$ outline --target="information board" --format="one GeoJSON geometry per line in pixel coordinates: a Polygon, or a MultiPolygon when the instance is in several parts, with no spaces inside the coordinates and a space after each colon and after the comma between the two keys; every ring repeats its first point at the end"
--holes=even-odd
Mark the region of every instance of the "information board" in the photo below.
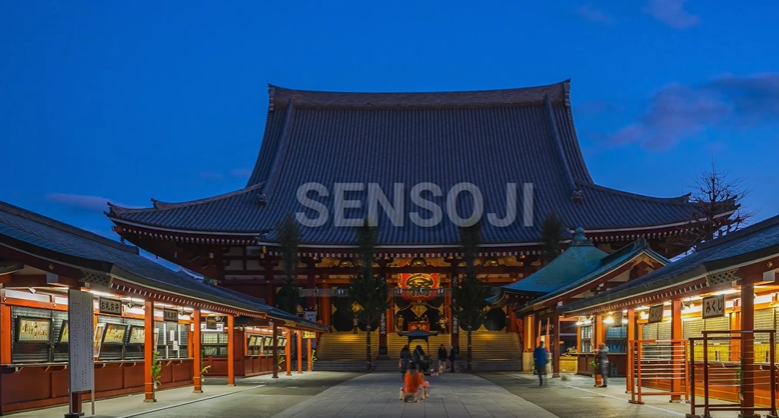
{"type": "Polygon", "coordinates": [[[706,319],[707,318],[721,317],[725,315],[725,295],[718,295],[714,296],[703,298],[702,303],[702,318],[706,319]]]}
{"type": "Polygon", "coordinates": [[[93,297],[91,293],[77,290],[68,290],[68,314],[69,372],[70,392],[92,391],[94,387],[94,370],[93,347],[94,328],[93,319],[93,297]]]}
{"type": "Polygon", "coordinates": [[[664,305],[656,305],[649,308],[648,320],[647,323],[657,323],[662,322],[663,318],[664,310],[664,305]]]}

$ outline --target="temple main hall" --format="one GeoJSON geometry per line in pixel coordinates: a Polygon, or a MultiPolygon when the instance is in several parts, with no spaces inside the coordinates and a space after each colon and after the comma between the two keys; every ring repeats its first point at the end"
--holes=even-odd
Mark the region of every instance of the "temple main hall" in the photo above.
{"type": "MultiPolygon", "coordinates": [[[[299,314],[332,326],[318,343],[318,359],[364,359],[365,324],[354,324],[355,307],[348,299],[349,279],[357,272],[356,229],[348,226],[370,217],[369,189],[380,189],[386,197],[377,208],[379,239],[375,270],[391,284],[392,305],[384,317],[370,328],[377,334],[374,352],[395,358],[408,330],[421,329],[435,333],[430,347],[461,345],[461,328],[454,323],[449,307],[453,279],[463,272],[458,223],[479,210],[504,222],[483,222],[477,268],[481,279],[496,289],[522,280],[541,268],[541,226],[545,217],[554,212],[566,226],[565,248],[580,227],[596,248],[609,254],[639,239],[655,252],[668,259],[688,250],[681,239],[703,215],[687,197],[648,197],[595,184],[583,157],[573,120],[569,80],[545,86],[485,91],[410,93],[353,93],[293,90],[270,85],[264,135],[253,172],[244,188],[216,196],[176,203],[152,199],[152,207],[140,209],[111,206],[108,215],[122,239],[171,262],[214,279],[219,285],[257,297],[272,305],[284,281],[276,225],[289,214],[317,222],[303,223],[296,283],[303,289],[299,314]],[[447,198],[465,182],[477,187],[480,194],[454,193],[455,214],[447,212],[447,198]],[[431,225],[413,221],[439,216],[444,220],[431,225]]],[[[510,306],[490,306],[473,340],[474,359],[521,359],[521,325],[510,306]]]]}

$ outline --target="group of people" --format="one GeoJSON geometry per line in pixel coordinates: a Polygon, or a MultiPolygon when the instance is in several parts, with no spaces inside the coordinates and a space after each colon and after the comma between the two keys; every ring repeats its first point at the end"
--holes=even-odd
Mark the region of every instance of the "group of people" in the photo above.
{"type": "MultiPolygon", "coordinates": [[[[539,380],[539,386],[546,386],[547,384],[546,376],[547,365],[549,361],[550,354],[542,340],[533,352],[533,356],[535,368],[535,372],[538,376],[539,380]]],[[[598,349],[596,351],[596,360],[595,358],[596,368],[595,373],[601,375],[602,379],[602,383],[599,387],[607,388],[607,379],[609,372],[609,363],[608,354],[609,350],[605,344],[600,344],[598,349]]]]}

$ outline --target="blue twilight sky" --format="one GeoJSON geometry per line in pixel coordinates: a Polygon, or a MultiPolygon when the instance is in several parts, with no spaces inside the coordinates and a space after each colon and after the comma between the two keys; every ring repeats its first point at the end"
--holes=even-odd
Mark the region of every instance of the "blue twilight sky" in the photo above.
{"type": "Polygon", "coordinates": [[[571,94],[579,137],[592,175],[598,184],[647,195],[674,196],[689,192],[691,183],[713,159],[734,178],[743,178],[753,191],[746,203],[762,219],[779,213],[779,184],[774,166],[779,140],[779,57],[777,53],[779,1],[755,0],[743,5],[732,0],[526,1],[227,1],[35,1],[0,1],[0,100],[1,200],[113,237],[108,219],[102,214],[106,200],[129,206],[150,206],[150,198],[186,202],[243,187],[260,148],[267,105],[267,83],[298,89],[346,91],[445,91],[525,87],[572,79],[571,94]]]}

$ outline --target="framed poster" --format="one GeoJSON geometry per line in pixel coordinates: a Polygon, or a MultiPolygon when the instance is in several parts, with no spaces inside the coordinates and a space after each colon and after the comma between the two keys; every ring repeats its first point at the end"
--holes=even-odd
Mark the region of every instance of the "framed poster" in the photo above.
{"type": "Polygon", "coordinates": [[[58,343],[63,344],[67,344],[69,341],[69,321],[67,320],[63,320],[62,323],[59,336],[58,343]]]}
{"type": "Polygon", "coordinates": [[[103,339],[103,344],[110,345],[123,345],[127,329],[127,325],[123,324],[107,323],[105,329],[103,339]]]}
{"type": "Polygon", "coordinates": [[[278,346],[281,347],[285,347],[287,344],[287,339],[285,338],[279,338],[278,341],[278,346]]]}
{"type": "Polygon", "coordinates": [[[141,345],[145,343],[145,330],[144,326],[134,325],[130,327],[130,334],[128,344],[133,345],[141,345]]]}
{"type": "Polygon", "coordinates": [[[49,343],[51,340],[51,319],[45,318],[18,317],[16,327],[16,342],[25,343],[49,343]]]}
{"type": "Polygon", "coordinates": [[[98,323],[95,328],[93,343],[93,356],[97,359],[99,356],[101,347],[104,333],[106,325],[105,323],[98,323]]]}
{"type": "Polygon", "coordinates": [[[255,335],[251,335],[249,336],[248,345],[251,347],[256,346],[257,340],[257,336],[255,335]]]}

